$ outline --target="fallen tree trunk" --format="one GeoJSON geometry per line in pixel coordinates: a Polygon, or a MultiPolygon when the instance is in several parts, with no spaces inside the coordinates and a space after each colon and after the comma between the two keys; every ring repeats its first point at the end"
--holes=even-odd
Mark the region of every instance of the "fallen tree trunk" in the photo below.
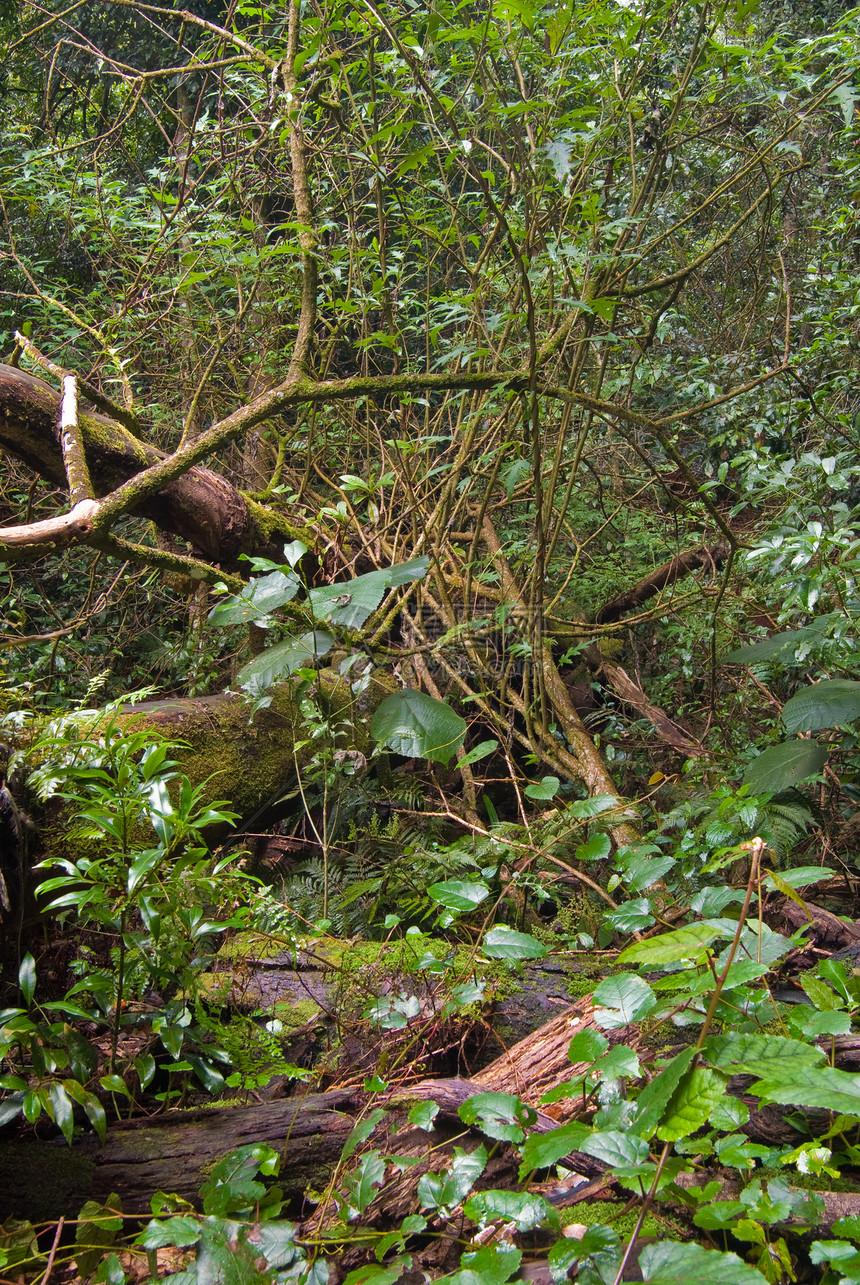
{"type": "Polygon", "coordinates": [[[668,585],[704,566],[710,567],[716,572],[729,555],[730,547],[727,540],[714,545],[705,546],[679,554],[653,571],[628,590],[603,605],[595,614],[596,624],[609,624],[619,620],[628,612],[641,605],[668,585]]]}
{"type": "MultiPolygon", "coordinates": [[[[284,539],[277,543],[277,521],[272,513],[249,501],[225,478],[207,468],[195,466],[140,502],[135,512],[153,521],[161,530],[189,541],[199,555],[222,566],[232,566],[242,552],[279,552],[284,539]]],[[[60,488],[66,486],[66,475],[57,427],[60,410],[60,394],[44,381],[17,368],[0,363],[0,448],[19,458],[42,477],[60,488]]],[[[95,496],[103,497],[142,471],[166,458],[165,453],[146,443],[121,424],[99,413],[81,410],[78,422],[95,496]]],[[[54,539],[58,547],[81,534],[58,526],[54,539]]],[[[286,519],[280,526],[281,537],[293,538],[297,532],[286,519]]]]}
{"type": "MultiPolygon", "coordinates": [[[[162,1117],[124,1121],[111,1126],[103,1147],[90,1134],[68,1148],[61,1142],[12,1141],[0,1150],[0,1220],[11,1215],[38,1221],[76,1215],[85,1199],[102,1200],[117,1191],[127,1212],[148,1210],[150,1196],[157,1190],[174,1192],[195,1203],[207,1170],[220,1156],[240,1145],[263,1142],[283,1150],[285,1161],[279,1181],[288,1199],[298,1205],[307,1189],[323,1189],[357,1118],[371,1101],[388,1106],[401,1125],[412,1102],[432,1098],[453,1124],[452,1137],[464,1131],[456,1111],[469,1096],[490,1089],[522,1094],[527,1102],[536,1102],[545,1089],[577,1075],[584,1067],[572,1066],[566,1056],[572,1034],[594,1024],[591,997],[583,997],[566,1012],[516,1045],[473,1079],[428,1080],[391,1091],[386,1098],[372,1098],[360,1088],[333,1088],[326,1092],[249,1105],[168,1113],[162,1117]]],[[[604,1166],[590,1157],[575,1155],[571,1163],[588,1178],[603,1172],[604,1166]]],[[[536,1127],[545,1132],[559,1123],[555,1117],[539,1111],[536,1127]]],[[[636,1038],[633,1027],[610,1032],[613,1043],[636,1038]]]]}

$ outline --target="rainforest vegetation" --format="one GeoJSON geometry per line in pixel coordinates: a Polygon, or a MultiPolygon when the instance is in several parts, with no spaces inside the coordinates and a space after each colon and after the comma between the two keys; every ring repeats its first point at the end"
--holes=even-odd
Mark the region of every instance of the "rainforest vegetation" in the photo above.
{"type": "Polygon", "coordinates": [[[189,8],[130,0],[0,0],[0,462],[0,1282],[205,1285],[502,1285],[513,1281],[722,1285],[860,1282],[860,731],[860,230],[859,12],[836,0],[189,0],[189,8]]]}

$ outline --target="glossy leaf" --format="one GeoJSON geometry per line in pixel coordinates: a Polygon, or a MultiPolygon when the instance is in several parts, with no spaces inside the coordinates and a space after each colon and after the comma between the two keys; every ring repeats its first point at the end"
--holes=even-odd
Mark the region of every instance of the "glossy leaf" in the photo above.
{"type": "Polygon", "coordinates": [[[485,933],[482,943],[482,951],[488,958],[511,960],[534,959],[544,957],[548,952],[548,948],[532,936],[499,925],[485,933]]]}
{"type": "Polygon", "coordinates": [[[489,888],[481,882],[451,879],[431,885],[427,890],[432,899],[449,910],[460,911],[471,911],[489,896],[489,888]]]}
{"type": "Polygon", "coordinates": [[[325,656],[335,643],[334,635],[324,630],[317,630],[288,638],[259,654],[238,671],[236,682],[244,688],[264,689],[313,661],[325,656]]]}
{"type": "Polygon", "coordinates": [[[445,703],[416,690],[407,689],[387,697],[376,710],[371,723],[371,734],[379,745],[407,758],[424,758],[447,765],[463,742],[467,728],[466,722],[445,703]]]}

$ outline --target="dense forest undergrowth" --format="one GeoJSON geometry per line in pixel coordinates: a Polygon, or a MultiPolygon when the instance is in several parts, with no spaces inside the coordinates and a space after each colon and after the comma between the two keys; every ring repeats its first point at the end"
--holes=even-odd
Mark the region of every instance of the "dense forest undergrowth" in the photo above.
{"type": "Polygon", "coordinates": [[[22,3],[0,3],[6,127],[0,140],[0,555],[3,573],[0,704],[0,1282],[205,1285],[501,1285],[514,1281],[723,1285],[860,1282],[860,933],[857,627],[860,507],[857,11],[833,0],[686,5],[664,0],[338,0],[22,3]]]}

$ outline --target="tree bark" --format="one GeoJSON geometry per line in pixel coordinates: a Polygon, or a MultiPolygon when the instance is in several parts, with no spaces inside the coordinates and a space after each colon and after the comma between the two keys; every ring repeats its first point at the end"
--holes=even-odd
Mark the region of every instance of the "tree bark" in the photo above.
{"type": "MultiPolygon", "coordinates": [[[[153,521],[159,528],[188,541],[201,557],[223,566],[233,566],[240,553],[271,549],[273,531],[260,523],[261,512],[221,475],[196,465],[139,504],[135,512],[153,521]]],[[[48,481],[63,488],[67,483],[59,436],[60,395],[45,382],[14,367],[0,364],[0,449],[13,454],[48,481]]],[[[168,456],[139,439],[129,429],[103,415],[84,409],[79,411],[80,436],[95,495],[102,498],[139,473],[168,456]]],[[[81,531],[75,526],[66,532],[61,525],[52,531],[48,520],[39,542],[60,547],[80,537],[81,531]]],[[[22,527],[20,545],[33,545],[33,527],[22,527]]],[[[283,522],[283,535],[295,534],[288,522],[283,522]]]]}
{"type": "Polygon", "coordinates": [[[629,611],[641,605],[669,584],[703,566],[710,566],[716,571],[728,556],[730,548],[727,540],[714,545],[701,547],[678,555],[651,572],[630,589],[606,603],[596,613],[595,620],[597,624],[607,624],[616,622],[629,611]]]}

